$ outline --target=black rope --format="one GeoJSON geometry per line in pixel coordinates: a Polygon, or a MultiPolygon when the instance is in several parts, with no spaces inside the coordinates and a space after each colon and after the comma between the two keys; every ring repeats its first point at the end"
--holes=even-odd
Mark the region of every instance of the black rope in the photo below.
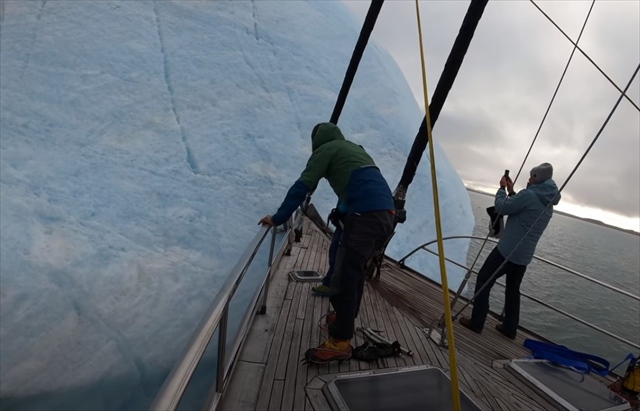
{"type": "MultiPolygon", "coordinates": [[[[432,129],[435,124],[443,107],[449,92],[459,71],[476,29],[478,23],[481,18],[488,0],[471,0],[458,34],[444,66],[443,71],[434,91],[433,97],[428,108],[432,129]]],[[[401,179],[393,194],[396,213],[393,229],[394,233],[397,225],[403,223],[406,219],[405,205],[407,188],[412,182],[421,158],[428,143],[425,115],[414,141],[406,162],[401,179]]],[[[386,251],[387,243],[374,258],[377,269],[377,276],[379,276],[383,257],[386,251]]]]}
{"type": "MultiPolygon", "coordinates": [[[[428,107],[432,129],[437,120],[463,61],[472,39],[478,23],[481,18],[488,0],[472,0],[467,11],[456,39],[446,62],[441,76],[437,84],[429,107],[428,107]]],[[[403,196],[411,183],[428,142],[426,131],[426,115],[417,134],[406,162],[405,167],[396,192],[403,196]]]]}
{"type": "MultiPolygon", "coordinates": [[[[329,122],[337,125],[341,113],[345,104],[349,91],[354,79],[360,62],[371,34],[374,28],[378,16],[385,0],[372,0],[368,12],[366,16],[357,42],[355,47],[340,90],[329,122]]],[[[301,208],[305,211],[308,209],[314,190],[306,195],[307,196],[301,208]]]]}
{"type": "MultiPolygon", "coordinates": [[[[474,34],[478,23],[481,18],[488,0],[471,0],[457,36],[448,57],[435,89],[430,105],[426,108],[429,112],[431,127],[433,129],[461,66],[474,34]]],[[[396,213],[393,229],[395,233],[396,226],[406,220],[406,213],[405,206],[407,189],[413,180],[419,163],[428,143],[425,115],[413,143],[405,164],[402,176],[393,194],[396,213]]],[[[386,244],[377,256],[377,271],[379,277],[382,258],[386,251],[386,244]]]]}
{"type": "Polygon", "coordinates": [[[626,95],[625,91],[621,90],[619,86],[588,56],[562,29],[536,4],[534,0],[530,0],[531,3],[552,23],[578,50],[582,53],[584,57],[588,59],[601,74],[621,93],[623,97],[627,99],[638,111],[640,111],[640,107],[632,100],[626,95]]]}
{"type": "Polygon", "coordinates": [[[357,42],[355,47],[340,91],[331,117],[330,122],[337,125],[341,113],[345,103],[348,94],[367,44],[369,38],[374,28],[378,16],[385,0],[372,0],[370,7],[366,16],[357,42]]]}
{"type": "Polygon", "coordinates": [[[547,205],[528,230],[516,245],[509,255],[505,257],[503,262],[494,272],[489,278],[472,297],[454,316],[454,320],[473,302],[478,295],[489,286],[506,264],[511,256],[518,248],[523,241],[535,226],[539,220],[545,213],[564,189],[597,141],[619,105],[640,69],[640,63],[635,70],[624,90],[620,95],[612,109],[594,138],[572,171],[554,197],[547,205]]]}

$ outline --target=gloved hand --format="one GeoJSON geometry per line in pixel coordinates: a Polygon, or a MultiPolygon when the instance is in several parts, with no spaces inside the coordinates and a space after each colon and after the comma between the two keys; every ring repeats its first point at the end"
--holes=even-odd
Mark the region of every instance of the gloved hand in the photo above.
{"type": "Polygon", "coordinates": [[[515,195],[515,192],[513,186],[513,182],[510,177],[506,177],[506,187],[509,194],[509,196],[511,196],[515,195]]]}
{"type": "Polygon", "coordinates": [[[329,221],[336,227],[340,227],[340,225],[344,217],[344,214],[340,213],[338,209],[334,208],[335,209],[332,209],[329,215],[329,221]]]}

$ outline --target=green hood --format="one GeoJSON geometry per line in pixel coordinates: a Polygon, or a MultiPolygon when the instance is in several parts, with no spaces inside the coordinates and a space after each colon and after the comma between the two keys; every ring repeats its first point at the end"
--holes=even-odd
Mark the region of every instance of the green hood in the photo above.
{"type": "Polygon", "coordinates": [[[338,140],[346,140],[337,125],[330,123],[318,123],[314,128],[312,132],[312,150],[315,151],[321,146],[331,141],[338,140]]]}

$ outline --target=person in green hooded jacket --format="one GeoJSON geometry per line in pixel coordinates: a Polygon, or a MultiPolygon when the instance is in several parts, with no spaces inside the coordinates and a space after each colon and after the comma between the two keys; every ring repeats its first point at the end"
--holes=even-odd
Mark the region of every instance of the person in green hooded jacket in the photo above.
{"type": "Polygon", "coordinates": [[[274,226],[284,224],[304,201],[307,195],[315,189],[322,178],[326,178],[338,198],[339,210],[344,216],[344,225],[335,256],[335,263],[329,286],[333,292],[330,298],[335,314],[328,317],[330,338],[318,347],[309,349],[305,355],[308,361],[316,363],[326,363],[350,358],[352,350],[350,341],[353,337],[355,319],[359,310],[364,285],[366,264],[392,233],[395,208],[390,188],[373,160],[363,147],[345,139],[339,128],[331,123],[320,123],[314,127],[312,133],[312,154],[298,180],[292,185],[280,207],[274,215],[268,215],[261,219],[259,224],[274,226]]]}

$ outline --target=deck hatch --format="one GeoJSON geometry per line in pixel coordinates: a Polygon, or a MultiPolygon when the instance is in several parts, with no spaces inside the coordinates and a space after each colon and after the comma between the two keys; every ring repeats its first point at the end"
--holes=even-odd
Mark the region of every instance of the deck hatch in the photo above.
{"type": "Polygon", "coordinates": [[[323,275],[316,271],[305,270],[303,271],[292,271],[288,274],[293,281],[304,282],[318,282],[323,279],[323,275]]]}
{"type": "Polygon", "coordinates": [[[526,383],[532,385],[565,410],[578,411],[602,411],[627,410],[631,409],[628,402],[588,375],[583,375],[565,367],[557,366],[545,360],[513,360],[508,363],[506,368],[526,383]]]}
{"type": "MultiPolygon", "coordinates": [[[[340,375],[334,380],[328,383],[323,387],[323,391],[334,411],[360,410],[377,411],[388,411],[443,410],[452,409],[451,388],[450,378],[439,368],[421,366],[395,370],[374,371],[349,375],[340,375]]],[[[462,411],[474,411],[481,409],[461,390],[462,411]]]]}

